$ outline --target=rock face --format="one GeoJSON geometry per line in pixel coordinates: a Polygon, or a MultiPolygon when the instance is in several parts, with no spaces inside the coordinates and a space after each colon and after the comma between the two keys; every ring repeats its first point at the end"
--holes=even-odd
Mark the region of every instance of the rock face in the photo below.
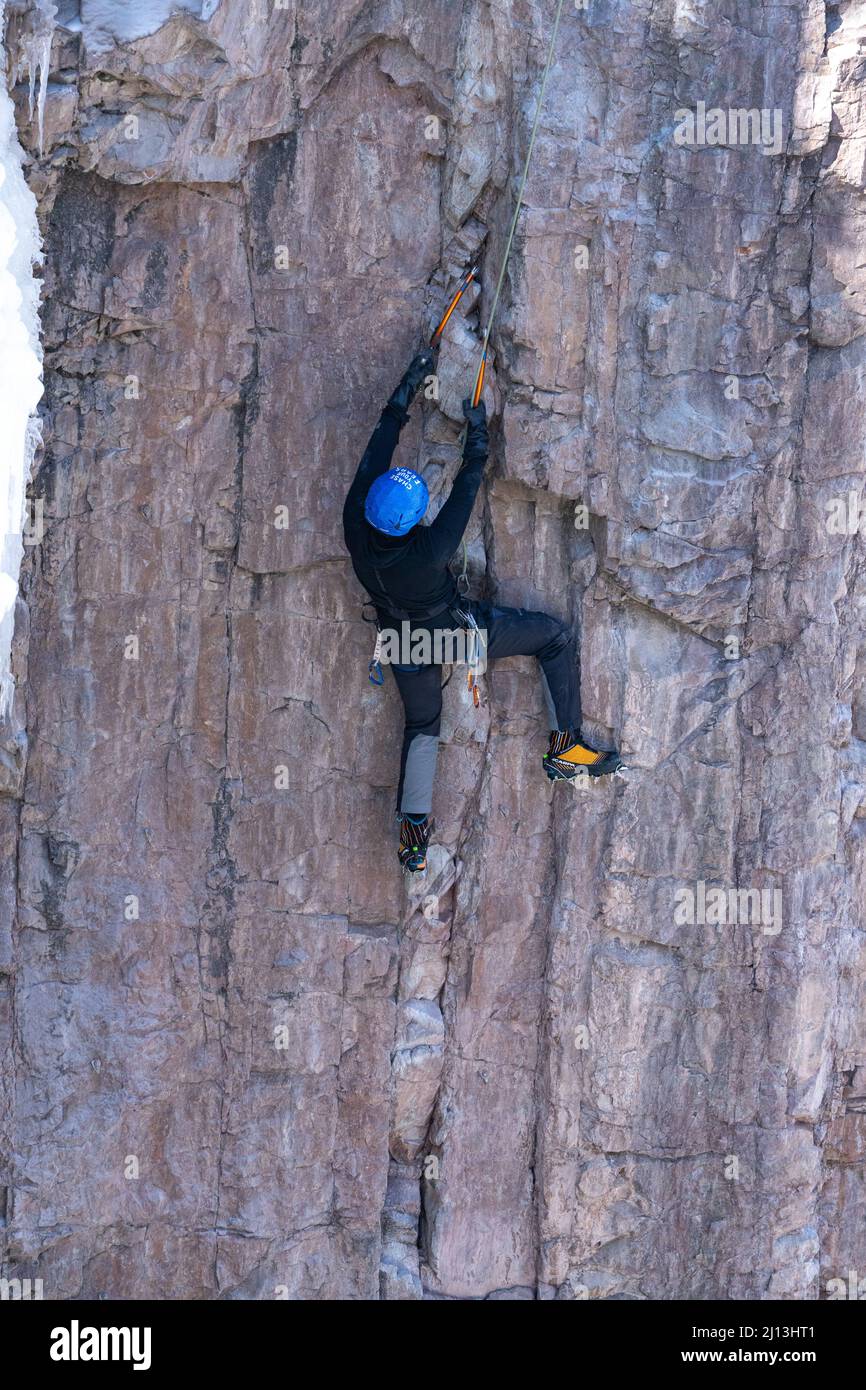
{"type": "Polygon", "coordinates": [[[485,287],[448,325],[437,401],[417,406],[400,448],[440,496],[457,468],[460,399],[468,390],[529,134],[554,0],[287,0],[284,6],[221,0],[127,43],[86,46],[70,4],[53,41],[41,153],[23,82],[15,93],[44,235],[45,448],[30,491],[44,502],[45,535],[24,561],[15,650],[19,695],[0,750],[3,917],[0,927],[0,1233],[4,1276],[42,1278],[46,1298],[819,1298],[852,1268],[866,1275],[866,703],[860,502],[864,484],[866,25],[857,0],[759,8],[710,0],[593,0],[567,5],[496,333],[494,455],[467,541],[474,592],[558,613],[580,631],[585,728],[623,747],[630,771],[590,789],[549,788],[539,771],[546,726],[534,663],[513,660],[490,671],[477,714],[458,675],[446,690],[434,847],[426,883],[401,882],[392,820],[401,724],[396,691],[367,683],[371,638],[341,539],[341,500],[380,406],[474,252],[484,255],[485,287]]]}

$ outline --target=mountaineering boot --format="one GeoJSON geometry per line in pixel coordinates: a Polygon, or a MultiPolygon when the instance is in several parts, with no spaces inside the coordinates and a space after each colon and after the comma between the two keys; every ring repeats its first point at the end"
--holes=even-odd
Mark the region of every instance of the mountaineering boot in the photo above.
{"type": "Polygon", "coordinates": [[[428,816],[412,816],[403,814],[400,818],[400,832],[399,861],[402,868],[410,872],[425,872],[427,865],[426,855],[430,834],[430,822],[428,816]]]}
{"type": "Polygon", "coordinates": [[[622,760],[617,750],[596,750],[584,742],[572,731],[552,731],[548,751],[543,758],[543,766],[550,780],[572,780],[577,776],[585,774],[596,777],[614,773],[621,765],[622,760]]]}
{"type": "Polygon", "coordinates": [[[408,413],[408,408],[424,379],[433,372],[435,364],[435,353],[427,347],[415,355],[400,382],[392,394],[387,404],[405,419],[408,413]]]}

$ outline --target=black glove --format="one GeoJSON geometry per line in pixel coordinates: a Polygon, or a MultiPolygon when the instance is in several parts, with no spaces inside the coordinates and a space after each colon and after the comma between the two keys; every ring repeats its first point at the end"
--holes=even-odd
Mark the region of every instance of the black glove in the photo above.
{"type": "Polygon", "coordinates": [[[467,432],[463,455],[463,462],[486,462],[489,444],[486,409],[483,400],[476,406],[472,406],[470,397],[463,400],[463,413],[467,423],[467,432]]]}
{"type": "Polygon", "coordinates": [[[436,361],[433,349],[428,347],[418,352],[413,358],[408,368],[404,379],[408,380],[415,390],[434,370],[436,361]]]}
{"type": "Polygon", "coordinates": [[[435,365],[435,357],[431,348],[426,348],[415,355],[407,370],[389,400],[388,405],[405,420],[409,407],[420,385],[433,372],[435,365]]]}

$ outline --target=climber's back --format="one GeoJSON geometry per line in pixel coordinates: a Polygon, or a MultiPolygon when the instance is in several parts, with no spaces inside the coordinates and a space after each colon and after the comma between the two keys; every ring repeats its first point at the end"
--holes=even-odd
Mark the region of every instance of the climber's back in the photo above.
{"type": "Polygon", "coordinates": [[[429,497],[423,479],[410,468],[388,469],[413,396],[435,361],[428,349],[416,356],[383,410],[348,493],[343,512],[344,537],[356,575],[383,616],[426,620],[446,611],[457,599],[456,582],[447,567],[464,534],[480,484],[489,447],[484,403],[474,407],[464,401],[464,411],[468,424],[462,464],[447,500],[430,526],[421,525],[429,497]]]}

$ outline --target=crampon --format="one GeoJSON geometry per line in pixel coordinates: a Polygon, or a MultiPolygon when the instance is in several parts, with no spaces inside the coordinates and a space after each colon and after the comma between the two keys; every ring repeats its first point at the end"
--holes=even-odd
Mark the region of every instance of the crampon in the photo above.
{"type": "Polygon", "coordinates": [[[572,781],[579,776],[599,777],[615,773],[623,764],[618,750],[598,750],[578,739],[570,732],[554,731],[551,736],[549,749],[543,758],[543,768],[551,781],[562,780],[572,781]]]}
{"type": "Polygon", "coordinates": [[[427,867],[427,850],[430,834],[430,824],[429,817],[410,816],[403,814],[400,819],[400,841],[398,853],[400,864],[404,871],[414,873],[424,873],[427,867]]]}

